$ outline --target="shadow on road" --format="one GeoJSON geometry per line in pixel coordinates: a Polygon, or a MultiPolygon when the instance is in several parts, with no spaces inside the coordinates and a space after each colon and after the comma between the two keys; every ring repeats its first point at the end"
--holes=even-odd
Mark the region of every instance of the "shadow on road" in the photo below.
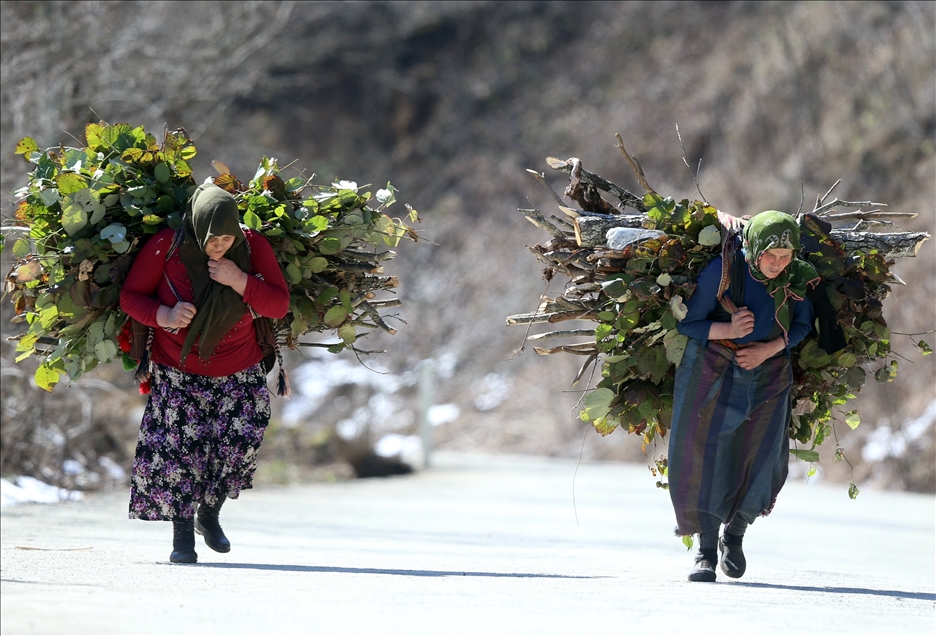
{"type": "Polygon", "coordinates": [[[431,577],[458,576],[504,578],[536,578],[559,579],[589,579],[610,578],[602,576],[576,576],[553,574],[454,571],[418,570],[370,568],[358,568],[327,566],[310,566],[277,564],[219,563],[198,563],[191,567],[207,567],[227,569],[250,569],[274,571],[318,573],[382,574],[404,576],[431,577]]]}
{"type": "Polygon", "coordinates": [[[777,589],[810,592],[820,592],[838,594],[855,594],[892,597],[902,599],[910,599],[930,601],[936,601],[936,594],[913,592],[907,592],[895,590],[879,590],[863,588],[839,587],[824,587],[802,586],[762,583],[734,582],[733,585],[745,586],[755,588],[777,589]]]}

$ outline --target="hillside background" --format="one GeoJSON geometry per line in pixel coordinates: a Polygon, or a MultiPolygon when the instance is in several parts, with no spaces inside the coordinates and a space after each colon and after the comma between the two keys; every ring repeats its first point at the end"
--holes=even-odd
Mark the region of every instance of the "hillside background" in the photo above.
{"type": "MultiPolygon", "coordinates": [[[[3,2],[0,6],[0,176],[4,219],[13,214],[12,191],[26,182],[26,164],[13,153],[15,142],[28,134],[42,146],[75,145],[88,121],[130,122],[160,136],[163,128],[184,127],[197,143],[196,179],[215,175],[209,162],[221,159],[242,179],[250,179],[264,155],[330,180],[341,178],[383,187],[389,180],[421,215],[421,242],[402,244],[387,269],[402,279],[396,336],[375,335],[362,346],[387,352],[358,361],[353,357],[292,353],[288,360],[296,397],[280,402],[262,452],[261,474],[274,481],[347,475],[340,465],[392,433],[405,447],[418,426],[420,366],[430,360],[435,373],[435,445],[442,448],[645,462],[638,439],[617,432],[603,439],[576,419],[581,393],[569,388],[580,361],[569,356],[539,357],[523,346],[525,327],[505,327],[505,316],[534,310],[545,287],[540,266],[526,248],[548,238],[515,212],[521,206],[556,213],[555,201],[525,170],[542,171],[560,194],[568,181],[547,167],[545,157],[580,157],[587,168],[637,192],[641,191],[613,140],[619,132],[656,190],[682,199],[697,194],[675,131],[680,130],[690,165],[702,160],[701,188],[712,205],[736,215],[809,206],[837,180],[839,198],[888,202],[889,210],[919,213],[901,227],[936,234],[936,3],[924,2],[3,2]]],[[[6,303],[2,323],[2,470],[89,488],[120,481],[130,463],[142,404],[127,372],[105,368],[48,395],[30,384],[30,361],[18,364],[8,338],[22,332],[6,303]]],[[[936,492],[936,356],[921,357],[907,336],[893,335],[893,348],[902,355],[897,383],[865,386],[858,403],[863,423],[853,432],[841,422],[835,428],[852,466],[831,463],[827,447],[818,478],[886,488],[936,492]]],[[[936,246],[931,239],[916,258],[898,259],[892,270],[906,282],[886,301],[885,315],[894,333],[919,334],[936,329],[936,246]]],[[[801,462],[792,468],[796,479],[806,474],[801,462]]]]}

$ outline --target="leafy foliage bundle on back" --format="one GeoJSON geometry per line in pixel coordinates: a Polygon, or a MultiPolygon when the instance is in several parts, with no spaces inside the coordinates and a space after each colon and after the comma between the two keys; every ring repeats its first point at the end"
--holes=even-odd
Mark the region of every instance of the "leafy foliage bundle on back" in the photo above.
{"type": "MultiPolygon", "coordinates": [[[[168,131],[161,142],[141,127],[103,122],[85,127],[86,147],[40,149],[33,139],[26,137],[15,148],[31,165],[28,184],[15,193],[18,204],[9,229],[25,234],[12,243],[15,262],[5,279],[4,294],[9,294],[18,318],[29,323],[28,331],[19,339],[17,362],[33,355],[42,357],[34,378],[38,385],[50,391],[63,376],[75,380],[98,365],[119,358],[129,370],[136,365],[127,355],[127,317],[119,308],[119,292],[136,254],[148,237],[166,227],[179,229],[189,197],[197,186],[189,162],[198,151],[184,130],[168,131]]],[[[378,328],[395,333],[378,311],[400,304],[395,298],[378,298],[378,293],[395,289],[398,279],[383,275],[382,262],[395,256],[391,248],[404,239],[418,240],[418,234],[409,224],[418,220],[418,213],[407,205],[407,220],[387,216],[386,209],[395,202],[396,190],[389,183],[374,195],[350,180],[320,185],[301,175],[285,179],[275,159],[263,158],[252,180],[242,184],[221,162],[213,162],[220,174],[213,182],[236,196],[244,225],[268,237],[290,289],[290,312],[275,325],[281,341],[291,348],[306,344],[298,339],[309,333],[335,332],[339,340],[326,346],[335,353],[351,347],[367,330],[378,328]]]]}
{"type": "MultiPolygon", "coordinates": [[[[578,158],[565,161],[549,158],[550,167],[570,173],[570,186],[564,193],[582,208],[569,208],[555,195],[567,217],[547,218],[537,210],[520,210],[531,222],[552,234],[551,241],[529,248],[546,266],[547,281],[558,272],[569,278],[563,294],[555,298],[544,296],[537,312],[508,317],[508,324],[553,323],[569,320],[589,320],[598,323],[594,330],[558,331],[529,337],[592,336],[590,341],[549,348],[534,348],[539,355],[565,352],[587,357],[573,385],[600,359],[600,382],[584,397],[580,420],[591,423],[602,436],[620,428],[641,437],[643,451],[658,436],[665,436],[672,415],[675,366],[680,362],[688,339],[675,329],[687,310],[683,302],[693,294],[698,274],[740,231],[746,221],[721,213],[705,201],[664,199],[648,186],[638,165],[632,164],[647,192],[642,198],[582,168],[578,158]],[[616,244],[612,233],[628,227],[633,238],[626,244],[616,244]],[[614,205],[602,199],[602,191],[617,199],[614,205]],[[601,228],[599,238],[588,231],[591,226],[601,228]],[[625,206],[637,210],[637,215],[624,215],[625,206]]],[[[844,411],[844,406],[865,385],[869,368],[878,382],[893,382],[897,376],[897,361],[891,354],[890,334],[881,307],[895,279],[884,249],[862,250],[868,233],[833,228],[828,220],[840,216],[821,198],[812,214],[798,214],[802,236],[801,258],[813,264],[822,278],[820,293],[826,294],[844,335],[845,347],[831,354],[822,350],[816,330],[790,352],[794,371],[793,418],[789,437],[810,447],[791,451],[810,463],[819,459],[817,449],[833,432],[834,410],[854,429],[860,422],[857,410],[844,411]]],[[[901,233],[898,237],[914,253],[927,234],[901,233]]],[[[870,202],[851,203],[835,200],[841,207],[859,207],[870,202]]],[[[913,343],[926,354],[932,351],[923,340],[913,343]]],[[[665,476],[666,458],[657,461],[657,468],[665,476]]],[[[836,448],[836,460],[843,457],[841,447],[836,448]]],[[[896,249],[894,255],[911,255],[896,249]]],[[[532,173],[543,184],[544,176],[532,173]]]]}

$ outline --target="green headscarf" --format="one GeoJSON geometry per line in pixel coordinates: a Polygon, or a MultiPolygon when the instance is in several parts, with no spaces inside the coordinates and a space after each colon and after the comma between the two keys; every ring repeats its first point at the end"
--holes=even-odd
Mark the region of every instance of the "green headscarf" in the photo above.
{"type": "Polygon", "coordinates": [[[230,287],[215,282],[209,277],[208,263],[209,259],[204,250],[212,237],[226,235],[235,237],[234,243],[224,256],[234,262],[243,272],[251,273],[250,254],[245,235],[239,224],[239,213],[237,203],[232,195],[211,183],[206,183],[199,186],[188,202],[186,214],[183,223],[184,240],[179,247],[180,258],[186,269],[193,287],[193,302],[197,310],[182,347],[180,365],[184,363],[197,337],[199,341],[199,357],[206,362],[219,342],[241,318],[248,309],[240,295],[230,287]]]}
{"type": "Polygon", "coordinates": [[[819,280],[818,274],[811,264],[797,258],[800,248],[800,233],[798,224],[792,216],[776,210],[762,212],[754,217],[743,227],[743,246],[746,260],[753,277],[765,285],[775,304],[775,315],[777,322],[783,330],[784,339],[788,341],[787,333],[790,327],[791,315],[789,299],[804,300],[808,286],[815,286],[819,280]],[[776,248],[792,249],[794,258],[785,270],[775,278],[769,279],[759,270],[758,263],[765,250],[776,248]]]}

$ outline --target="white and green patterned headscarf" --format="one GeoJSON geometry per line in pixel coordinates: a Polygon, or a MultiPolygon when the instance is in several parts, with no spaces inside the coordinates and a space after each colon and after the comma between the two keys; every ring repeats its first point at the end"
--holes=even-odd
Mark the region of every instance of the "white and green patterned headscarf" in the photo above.
{"type": "Polygon", "coordinates": [[[783,329],[785,341],[790,326],[791,316],[789,299],[804,300],[808,286],[815,286],[819,281],[819,275],[811,264],[797,258],[800,248],[800,233],[798,224],[792,216],[775,210],[760,213],[747,222],[743,229],[743,246],[747,263],[754,278],[764,284],[775,303],[775,318],[783,329]],[[769,279],[760,271],[758,264],[761,257],[766,250],[775,248],[792,249],[794,257],[789,266],[774,279],[769,279]]]}

